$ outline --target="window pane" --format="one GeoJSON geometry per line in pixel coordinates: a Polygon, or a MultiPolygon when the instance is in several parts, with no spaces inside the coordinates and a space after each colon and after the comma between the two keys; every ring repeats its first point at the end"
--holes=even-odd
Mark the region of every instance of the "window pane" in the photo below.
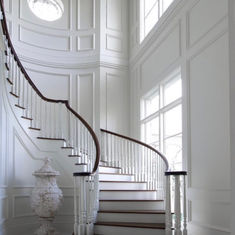
{"type": "Polygon", "coordinates": [[[164,13],[174,0],[163,0],[163,13],[164,13]]]}
{"type": "Polygon", "coordinates": [[[181,78],[179,78],[167,83],[164,87],[164,105],[168,105],[170,103],[174,101],[182,96],[182,83],[181,78]]]}
{"type": "Polygon", "coordinates": [[[182,134],[179,135],[171,138],[170,138],[164,141],[165,156],[166,156],[169,162],[171,170],[182,170],[182,134]]]}
{"type": "Polygon", "coordinates": [[[158,111],[159,109],[159,94],[158,92],[149,98],[145,100],[145,104],[146,110],[145,117],[150,115],[158,111]]]}
{"type": "Polygon", "coordinates": [[[147,15],[152,8],[156,2],[158,0],[146,0],[144,1],[145,7],[145,17],[147,15]]]}
{"type": "Polygon", "coordinates": [[[164,113],[164,138],[166,138],[168,137],[182,132],[182,105],[179,105],[174,108],[164,113]]]}
{"type": "Polygon", "coordinates": [[[151,11],[145,19],[145,36],[149,33],[154,26],[158,20],[158,4],[157,2],[151,11]]]}
{"type": "Polygon", "coordinates": [[[157,117],[153,119],[145,124],[146,138],[146,142],[149,144],[158,145],[159,141],[159,117],[157,117]]]}

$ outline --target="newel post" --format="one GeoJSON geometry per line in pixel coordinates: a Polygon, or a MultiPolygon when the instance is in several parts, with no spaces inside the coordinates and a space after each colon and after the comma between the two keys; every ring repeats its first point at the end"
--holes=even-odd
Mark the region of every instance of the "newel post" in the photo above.
{"type": "Polygon", "coordinates": [[[92,225],[93,221],[92,218],[90,205],[91,203],[91,192],[92,194],[91,186],[90,173],[75,173],[73,174],[74,178],[74,231],[73,235],[89,235],[93,233],[92,229],[92,225]]]}
{"type": "Polygon", "coordinates": [[[166,225],[166,230],[165,234],[168,235],[172,235],[172,231],[174,230],[174,234],[177,235],[187,235],[187,209],[186,188],[186,178],[187,172],[185,171],[177,171],[173,172],[169,171],[165,172],[166,180],[166,201],[165,203],[166,217],[165,221],[166,225]],[[174,193],[171,187],[171,179],[173,183],[174,181],[174,193]],[[174,195],[173,206],[171,201],[172,197],[174,195]],[[174,223],[172,222],[173,218],[172,217],[172,213],[174,213],[174,223]]]}
{"type": "Polygon", "coordinates": [[[172,222],[171,205],[171,177],[168,175],[166,175],[166,196],[165,207],[166,213],[165,217],[166,231],[166,235],[171,235],[172,233],[172,222]]]}

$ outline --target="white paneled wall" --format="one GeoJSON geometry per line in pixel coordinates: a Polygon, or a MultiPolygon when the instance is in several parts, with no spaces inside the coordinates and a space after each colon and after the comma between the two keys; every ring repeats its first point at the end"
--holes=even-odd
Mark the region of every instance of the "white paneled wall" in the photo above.
{"type": "MultiPolygon", "coordinates": [[[[127,23],[128,15],[128,1],[124,0],[62,0],[66,9],[61,19],[54,22],[44,22],[32,14],[27,4],[27,0],[5,0],[5,5],[10,34],[12,35],[13,44],[20,58],[33,81],[45,97],[56,99],[67,99],[73,108],[83,116],[96,131],[101,127],[129,135],[129,93],[128,70],[128,27],[127,23]]],[[[62,174],[58,178],[58,183],[64,194],[64,200],[55,223],[61,234],[72,234],[73,224],[73,214],[72,181],[73,161],[65,157],[60,153],[33,141],[29,135],[20,128],[5,98],[4,102],[5,106],[1,103],[1,131],[0,180],[0,234],[9,235],[16,235],[20,234],[31,235],[38,226],[38,222],[32,214],[30,207],[30,195],[34,184],[33,171],[40,168],[43,163],[37,159],[47,156],[53,159],[52,166],[62,174]]]]}
{"type": "Polygon", "coordinates": [[[140,98],[147,92],[153,89],[158,83],[177,68],[181,68],[183,84],[183,127],[184,163],[189,172],[188,185],[188,203],[190,235],[225,235],[230,234],[231,214],[231,163],[230,140],[230,93],[228,27],[228,1],[212,0],[175,0],[173,4],[163,16],[159,23],[140,45],[139,40],[139,25],[138,0],[132,0],[130,6],[130,63],[131,79],[130,83],[131,97],[131,130],[132,136],[140,137],[139,127],[140,98]]]}

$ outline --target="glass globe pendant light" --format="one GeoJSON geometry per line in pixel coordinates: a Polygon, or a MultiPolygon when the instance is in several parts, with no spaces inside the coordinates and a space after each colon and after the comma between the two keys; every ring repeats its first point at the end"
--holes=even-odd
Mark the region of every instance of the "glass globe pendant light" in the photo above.
{"type": "Polygon", "coordinates": [[[34,14],[39,18],[43,20],[49,21],[53,21],[57,20],[62,17],[62,16],[64,12],[64,6],[61,0],[27,0],[28,2],[29,7],[34,14]]]}

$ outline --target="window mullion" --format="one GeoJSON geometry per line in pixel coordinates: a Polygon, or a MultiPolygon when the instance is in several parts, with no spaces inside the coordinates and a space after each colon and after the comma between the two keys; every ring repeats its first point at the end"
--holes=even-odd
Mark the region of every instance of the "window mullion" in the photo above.
{"type": "Polygon", "coordinates": [[[163,106],[164,103],[163,102],[164,95],[163,92],[163,86],[161,85],[159,85],[159,108],[160,106],[159,115],[159,147],[161,152],[164,152],[164,142],[163,144],[164,136],[164,125],[163,114],[161,110],[163,106]]]}
{"type": "Polygon", "coordinates": [[[160,18],[160,11],[161,5],[160,4],[160,0],[158,0],[158,21],[160,18]]]}

